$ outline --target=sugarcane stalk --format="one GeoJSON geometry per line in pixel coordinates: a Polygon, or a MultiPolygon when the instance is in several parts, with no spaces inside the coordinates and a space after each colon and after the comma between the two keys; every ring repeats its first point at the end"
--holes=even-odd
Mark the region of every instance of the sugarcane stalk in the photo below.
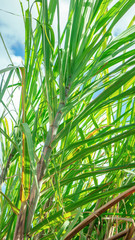
{"type": "MultiPolygon", "coordinates": [[[[62,109],[64,105],[62,102],[59,106],[56,116],[53,123],[50,127],[46,141],[44,145],[43,152],[40,160],[37,165],[37,177],[39,189],[39,193],[42,186],[42,179],[45,174],[47,170],[48,165],[50,156],[52,151],[51,144],[53,140],[56,135],[58,128],[60,122],[62,117],[62,113],[61,109],[62,109]]],[[[35,181],[34,180],[30,195],[29,206],[27,222],[27,232],[29,232],[31,224],[35,210],[39,198],[39,194],[38,194],[35,181]]]]}

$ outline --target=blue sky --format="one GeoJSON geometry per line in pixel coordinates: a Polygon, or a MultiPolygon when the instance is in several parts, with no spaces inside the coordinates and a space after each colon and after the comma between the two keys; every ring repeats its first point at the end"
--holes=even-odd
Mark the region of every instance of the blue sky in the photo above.
{"type": "Polygon", "coordinates": [[[24,50],[24,44],[20,43],[21,42],[17,42],[15,43],[11,46],[11,50],[12,49],[14,55],[17,56],[19,56],[23,58],[24,60],[24,52],[25,48],[24,50]]]}

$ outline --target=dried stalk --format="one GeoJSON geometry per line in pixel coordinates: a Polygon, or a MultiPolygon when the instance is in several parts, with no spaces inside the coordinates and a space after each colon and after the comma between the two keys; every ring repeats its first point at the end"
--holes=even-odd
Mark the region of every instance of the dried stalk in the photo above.
{"type": "Polygon", "coordinates": [[[126,240],[131,240],[132,237],[134,232],[135,232],[135,225],[133,223],[131,227],[130,227],[125,239],[126,240]]]}
{"type": "Polygon", "coordinates": [[[123,194],[121,194],[117,197],[113,199],[97,210],[85,219],[79,224],[68,234],[64,240],[69,240],[73,237],[81,230],[90,223],[96,218],[98,217],[96,216],[99,216],[108,209],[113,206],[121,200],[125,198],[131,194],[133,194],[135,191],[135,186],[122,193],[123,194]]]}
{"type": "Polygon", "coordinates": [[[22,202],[20,212],[17,219],[16,227],[13,240],[22,240],[24,239],[24,235],[25,219],[27,206],[27,202],[25,201],[26,202],[22,202]]]}
{"type": "MultiPolygon", "coordinates": [[[[86,237],[87,240],[89,240],[90,237],[94,227],[95,221],[94,221],[90,223],[86,237]]],[[[101,199],[99,199],[96,204],[95,209],[96,211],[98,209],[101,202],[101,199]]]]}
{"type": "Polygon", "coordinates": [[[109,238],[108,240],[116,240],[123,237],[127,234],[129,229],[127,229],[125,230],[120,232],[109,238]]]}

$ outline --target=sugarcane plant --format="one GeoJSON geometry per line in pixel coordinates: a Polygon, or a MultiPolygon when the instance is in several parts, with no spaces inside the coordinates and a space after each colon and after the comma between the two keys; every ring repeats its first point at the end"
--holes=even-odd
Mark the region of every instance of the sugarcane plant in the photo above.
{"type": "Polygon", "coordinates": [[[0,70],[1,77],[0,88],[0,103],[3,107],[1,111],[0,124],[1,156],[0,189],[0,239],[12,240],[27,239],[54,239],[58,240],[71,239],[106,239],[121,232],[128,240],[134,236],[135,176],[135,87],[135,51],[134,47],[135,39],[134,15],[126,30],[114,37],[112,33],[116,24],[134,4],[134,0],[121,0],[114,2],[110,0],[69,0],[68,18],[64,30],[61,32],[60,17],[61,0],[37,0],[32,3],[28,0],[28,7],[25,12],[20,0],[25,29],[25,56],[21,66],[14,66],[2,35],[0,37],[11,61],[10,65],[0,70]],[[37,8],[37,18],[32,17],[33,8],[37,8]],[[20,99],[15,99],[18,90],[20,99]],[[4,99],[8,94],[8,102],[4,99]],[[19,101],[19,107],[15,104],[19,101]]]}

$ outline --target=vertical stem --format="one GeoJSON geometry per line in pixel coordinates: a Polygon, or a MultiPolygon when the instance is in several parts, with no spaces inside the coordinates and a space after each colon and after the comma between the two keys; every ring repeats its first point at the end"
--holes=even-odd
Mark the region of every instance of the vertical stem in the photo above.
{"type": "MultiPolygon", "coordinates": [[[[61,111],[64,105],[65,104],[60,104],[54,120],[53,123],[50,127],[50,129],[47,136],[46,141],[44,145],[43,152],[39,162],[38,161],[37,168],[37,176],[39,187],[39,193],[42,186],[42,177],[44,176],[48,166],[50,156],[52,151],[51,144],[57,132],[62,116],[62,111],[61,111]]],[[[37,203],[38,203],[39,195],[37,191],[36,184],[34,180],[30,194],[29,207],[28,211],[27,224],[27,233],[29,232],[34,214],[37,203]]]]}
{"type": "MultiPolygon", "coordinates": [[[[20,212],[18,216],[16,226],[13,240],[23,240],[24,238],[24,228],[25,224],[26,210],[27,206],[26,195],[24,186],[25,176],[24,172],[25,166],[25,158],[24,160],[25,154],[25,136],[23,132],[22,137],[22,171],[21,188],[21,205],[20,212]]],[[[22,118],[23,124],[25,121],[25,69],[26,68],[22,67],[19,69],[21,70],[22,78],[22,118]]]]}
{"type": "Polygon", "coordinates": [[[16,226],[13,240],[24,240],[24,232],[25,220],[27,205],[26,201],[24,202],[22,202],[19,215],[18,216],[16,226]]]}
{"type": "MultiPolygon", "coordinates": [[[[25,140],[26,142],[24,131],[22,134],[22,173],[21,188],[21,200],[22,202],[24,198],[25,200],[25,190],[23,185],[25,176],[24,175],[25,161],[24,156],[25,158],[25,140]]],[[[25,118],[26,120],[25,113],[25,70],[22,66],[20,69],[21,70],[22,80],[22,122],[25,123],[25,118]]]]}

